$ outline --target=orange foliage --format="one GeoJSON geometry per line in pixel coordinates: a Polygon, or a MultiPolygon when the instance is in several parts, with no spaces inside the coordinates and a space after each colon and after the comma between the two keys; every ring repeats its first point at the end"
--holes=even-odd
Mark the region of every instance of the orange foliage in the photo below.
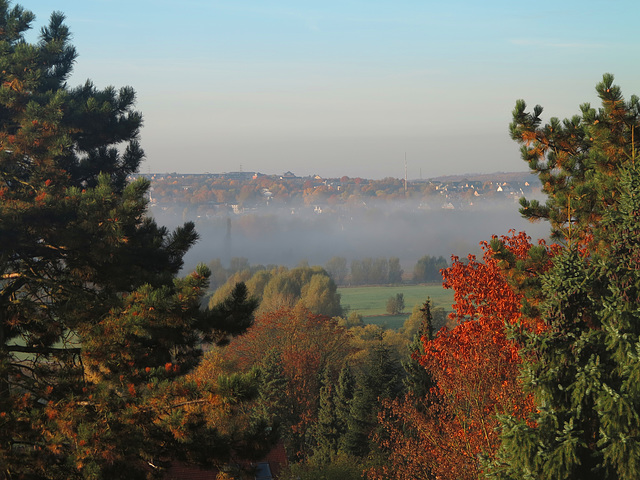
{"type": "Polygon", "coordinates": [[[287,413],[283,421],[293,434],[301,436],[316,422],[321,382],[321,373],[325,368],[334,367],[338,369],[351,350],[349,345],[347,332],[328,316],[314,314],[302,307],[284,307],[277,310],[265,313],[257,317],[253,326],[244,335],[234,338],[226,350],[223,361],[236,371],[248,371],[252,366],[262,365],[266,357],[271,356],[281,367],[283,390],[278,393],[278,409],[287,413]]]}
{"type": "MultiPolygon", "coordinates": [[[[425,353],[419,360],[430,374],[436,385],[425,399],[409,398],[389,403],[379,417],[388,438],[380,442],[390,450],[390,464],[374,474],[376,479],[390,475],[399,479],[439,478],[444,479],[476,479],[480,473],[479,458],[484,455],[492,456],[498,448],[498,439],[496,414],[507,414],[525,417],[533,408],[533,400],[522,392],[518,379],[520,359],[518,353],[518,346],[507,338],[505,325],[521,322],[520,303],[523,295],[513,289],[507,278],[515,273],[503,270],[487,242],[482,242],[483,259],[480,263],[472,254],[465,263],[454,257],[452,267],[443,270],[444,287],[455,289],[453,311],[450,315],[458,324],[452,329],[443,328],[432,341],[423,337],[425,353]]],[[[532,245],[528,235],[511,231],[509,236],[500,237],[503,244],[519,260],[524,260],[532,245]]]]}

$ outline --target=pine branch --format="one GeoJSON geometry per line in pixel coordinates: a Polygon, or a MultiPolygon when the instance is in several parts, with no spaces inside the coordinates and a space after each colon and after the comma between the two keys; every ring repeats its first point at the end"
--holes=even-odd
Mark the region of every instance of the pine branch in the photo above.
{"type": "Polygon", "coordinates": [[[82,351],[81,348],[57,348],[53,347],[31,346],[9,345],[5,347],[8,352],[28,353],[50,355],[62,354],[64,353],[72,355],[80,355],[82,351]]]}

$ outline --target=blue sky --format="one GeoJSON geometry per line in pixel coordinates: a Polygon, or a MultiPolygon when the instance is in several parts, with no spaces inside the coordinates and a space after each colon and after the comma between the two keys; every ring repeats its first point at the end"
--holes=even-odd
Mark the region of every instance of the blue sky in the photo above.
{"type": "Polygon", "coordinates": [[[515,100],[522,97],[530,106],[541,104],[549,116],[566,117],[578,112],[581,102],[597,103],[594,87],[605,71],[613,73],[626,96],[640,93],[640,32],[636,20],[640,11],[638,0],[522,1],[307,0],[287,1],[210,0],[26,0],[20,4],[37,14],[34,31],[44,24],[53,10],[65,12],[79,56],[70,85],[80,84],[90,77],[98,87],[132,85],[145,120],[141,141],[148,156],[141,171],[190,173],[244,171],[279,173],[290,170],[299,175],[378,177],[403,177],[406,153],[409,178],[426,178],[448,174],[526,170],[517,145],[508,138],[508,125],[515,100]]]}

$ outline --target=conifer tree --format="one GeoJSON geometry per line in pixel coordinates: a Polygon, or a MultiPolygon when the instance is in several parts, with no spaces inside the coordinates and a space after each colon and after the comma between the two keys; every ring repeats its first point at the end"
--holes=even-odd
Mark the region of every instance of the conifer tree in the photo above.
{"type": "Polygon", "coordinates": [[[347,429],[343,441],[344,451],[350,455],[365,457],[375,446],[370,437],[377,424],[377,414],[383,399],[393,399],[399,396],[402,390],[402,380],[401,367],[394,360],[388,347],[380,343],[370,352],[367,364],[367,370],[357,381],[350,405],[349,416],[347,422],[347,429]]]}
{"type": "Polygon", "coordinates": [[[348,429],[348,422],[350,414],[351,406],[355,391],[356,385],[356,380],[350,366],[347,364],[342,367],[338,377],[338,382],[336,386],[336,393],[335,402],[336,415],[340,429],[339,434],[338,451],[346,451],[345,440],[345,435],[348,429]]]}
{"type": "Polygon", "coordinates": [[[313,454],[315,462],[328,465],[338,452],[338,443],[343,432],[342,426],[337,415],[335,386],[326,368],[322,377],[322,385],[320,392],[318,415],[318,419],[315,429],[315,437],[317,444],[313,454]]]}
{"type": "Polygon", "coordinates": [[[616,203],[618,174],[618,168],[635,156],[640,140],[638,133],[640,110],[640,99],[635,95],[628,101],[624,100],[619,86],[615,85],[613,75],[605,74],[595,88],[602,103],[601,108],[595,109],[588,102],[580,105],[581,114],[561,121],[555,117],[551,118],[548,124],[542,125],[542,107],[538,105],[529,113],[523,100],[519,100],[516,104],[510,129],[512,139],[521,144],[522,157],[541,181],[543,192],[549,197],[544,205],[536,200],[521,199],[521,214],[530,220],[543,219],[550,221],[553,239],[578,242],[589,246],[592,226],[597,225],[607,208],[616,203]]]}
{"type": "Polygon", "coordinates": [[[638,99],[634,96],[627,104],[610,76],[606,75],[597,88],[604,106],[597,112],[582,106],[585,122],[565,122],[565,126],[580,125],[585,146],[574,157],[563,151],[553,155],[565,165],[571,165],[577,178],[558,176],[558,170],[548,173],[550,199],[545,207],[534,206],[536,211],[549,218],[556,232],[564,232],[568,246],[553,260],[553,267],[542,276],[542,301],[538,308],[545,327],[536,330],[514,329],[515,338],[522,346],[524,386],[533,394],[538,410],[526,421],[508,417],[502,418],[501,448],[490,472],[490,478],[631,479],[640,475],[640,402],[638,350],[640,343],[640,316],[637,309],[640,287],[640,172],[636,166],[635,131],[638,115],[638,99]],[[561,213],[569,201],[569,188],[573,183],[586,203],[576,202],[564,227],[561,213]]]}
{"type": "Polygon", "coordinates": [[[402,362],[406,375],[403,381],[407,391],[416,402],[416,407],[420,407],[422,399],[426,397],[430,389],[434,386],[434,382],[430,374],[420,363],[420,358],[425,354],[424,343],[434,339],[433,324],[433,317],[431,311],[431,300],[427,299],[419,310],[422,318],[420,326],[412,341],[408,346],[409,354],[409,358],[402,362]]]}
{"type": "Polygon", "coordinates": [[[147,470],[159,470],[158,458],[180,458],[209,462],[226,456],[247,439],[240,428],[226,428],[215,420],[226,417],[251,393],[239,394],[236,403],[225,402],[215,383],[198,385],[186,375],[199,361],[203,341],[223,343],[228,335],[241,333],[250,325],[256,304],[239,285],[227,303],[206,311],[199,307],[208,285],[209,270],[203,266],[185,278],[177,278],[185,252],[198,238],[191,222],[171,233],[146,216],[148,180],[128,181],[145,155],[137,142],[143,117],[134,109],[135,93],[130,87],[98,89],[90,82],[73,89],[66,84],[77,56],[62,14],[54,12],[34,45],[23,39],[34,19],[33,14],[5,0],[0,0],[0,271],[0,478],[142,478],[147,470]]]}

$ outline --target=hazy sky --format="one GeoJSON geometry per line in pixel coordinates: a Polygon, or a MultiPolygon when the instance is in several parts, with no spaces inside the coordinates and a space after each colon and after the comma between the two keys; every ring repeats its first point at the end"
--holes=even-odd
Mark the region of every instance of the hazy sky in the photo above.
{"type": "Polygon", "coordinates": [[[571,1],[353,0],[252,0],[25,0],[20,4],[36,13],[35,31],[45,23],[53,9],[65,12],[79,55],[71,86],[91,78],[99,87],[133,85],[145,120],[141,139],[147,155],[142,171],[187,173],[253,171],[271,174],[290,170],[299,175],[382,177],[403,177],[406,152],[409,178],[427,178],[445,174],[527,170],[516,145],[508,137],[508,125],[515,100],[522,97],[530,106],[541,104],[549,116],[567,117],[579,111],[578,104],[598,101],[593,88],[605,72],[614,73],[626,96],[640,93],[640,30],[637,24],[640,5],[636,0],[571,1]]]}

